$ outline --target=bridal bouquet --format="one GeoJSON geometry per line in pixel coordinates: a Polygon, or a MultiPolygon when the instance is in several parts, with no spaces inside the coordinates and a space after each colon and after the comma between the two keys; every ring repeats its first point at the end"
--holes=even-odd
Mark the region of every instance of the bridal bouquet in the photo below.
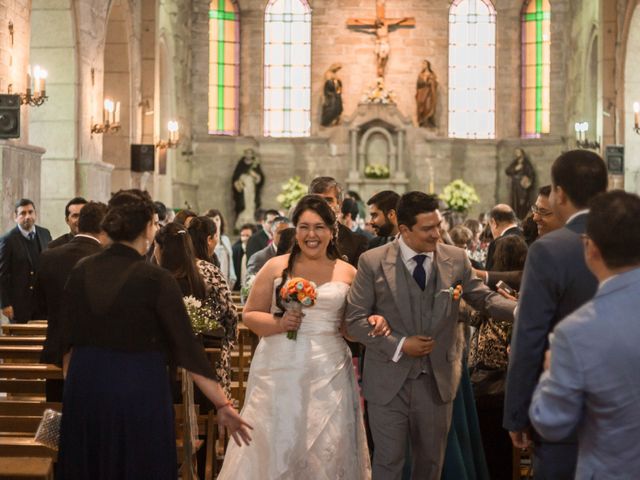
{"type": "MultiPolygon", "coordinates": [[[[285,306],[286,310],[291,311],[301,311],[303,307],[310,307],[315,304],[317,295],[315,283],[300,277],[296,277],[289,280],[280,290],[280,296],[285,306]]],[[[297,331],[290,331],[286,333],[288,339],[295,340],[297,336],[297,331]]]]}
{"type": "Polygon", "coordinates": [[[195,333],[202,333],[202,332],[215,330],[220,327],[218,323],[215,319],[215,313],[210,301],[202,301],[192,296],[187,296],[183,298],[188,315],[191,321],[192,328],[195,333]]]}

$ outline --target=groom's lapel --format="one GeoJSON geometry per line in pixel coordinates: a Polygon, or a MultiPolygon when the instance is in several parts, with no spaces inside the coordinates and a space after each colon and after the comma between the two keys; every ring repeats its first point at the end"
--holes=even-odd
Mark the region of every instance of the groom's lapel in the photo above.
{"type": "Polygon", "coordinates": [[[393,242],[388,249],[382,263],[382,268],[390,291],[394,299],[397,308],[400,314],[402,322],[413,331],[414,327],[412,321],[410,303],[410,299],[404,275],[399,270],[399,268],[405,268],[400,255],[398,242],[393,242]]]}
{"type": "Polygon", "coordinates": [[[451,301],[451,294],[447,290],[452,286],[453,280],[453,259],[438,246],[434,256],[434,268],[436,268],[437,280],[432,315],[432,330],[435,330],[435,326],[447,315],[449,305],[451,301]]]}

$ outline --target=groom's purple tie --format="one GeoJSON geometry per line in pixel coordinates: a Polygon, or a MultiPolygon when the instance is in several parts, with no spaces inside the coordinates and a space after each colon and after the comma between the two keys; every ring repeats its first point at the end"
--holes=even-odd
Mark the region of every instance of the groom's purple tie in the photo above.
{"type": "Polygon", "coordinates": [[[427,256],[423,254],[414,255],[413,259],[416,263],[416,267],[414,269],[413,273],[413,277],[421,289],[424,291],[426,284],[426,272],[423,265],[424,261],[427,256]]]}

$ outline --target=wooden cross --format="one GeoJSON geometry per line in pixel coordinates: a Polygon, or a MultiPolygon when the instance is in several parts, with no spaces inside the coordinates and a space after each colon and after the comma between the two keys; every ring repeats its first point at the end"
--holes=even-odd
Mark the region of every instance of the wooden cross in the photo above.
{"type": "Polygon", "coordinates": [[[389,35],[391,27],[412,27],[416,25],[414,17],[394,18],[385,18],[385,0],[376,0],[376,15],[375,19],[369,18],[351,18],[347,20],[347,26],[364,31],[369,34],[375,34],[376,38],[375,50],[377,65],[377,76],[384,78],[385,71],[389,56],[390,50],[389,41],[389,35]]]}

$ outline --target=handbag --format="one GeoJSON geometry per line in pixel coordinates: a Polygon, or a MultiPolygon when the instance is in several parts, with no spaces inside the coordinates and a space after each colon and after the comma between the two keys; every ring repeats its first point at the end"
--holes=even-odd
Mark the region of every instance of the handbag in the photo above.
{"type": "Polygon", "coordinates": [[[476,397],[483,396],[487,396],[504,395],[505,391],[506,377],[506,370],[481,368],[483,366],[475,366],[471,371],[470,377],[473,387],[474,393],[476,397]]]}
{"type": "Polygon", "coordinates": [[[62,416],[60,412],[50,409],[46,409],[36,431],[34,439],[37,442],[53,450],[57,451],[59,446],[60,428],[62,416]]]}

